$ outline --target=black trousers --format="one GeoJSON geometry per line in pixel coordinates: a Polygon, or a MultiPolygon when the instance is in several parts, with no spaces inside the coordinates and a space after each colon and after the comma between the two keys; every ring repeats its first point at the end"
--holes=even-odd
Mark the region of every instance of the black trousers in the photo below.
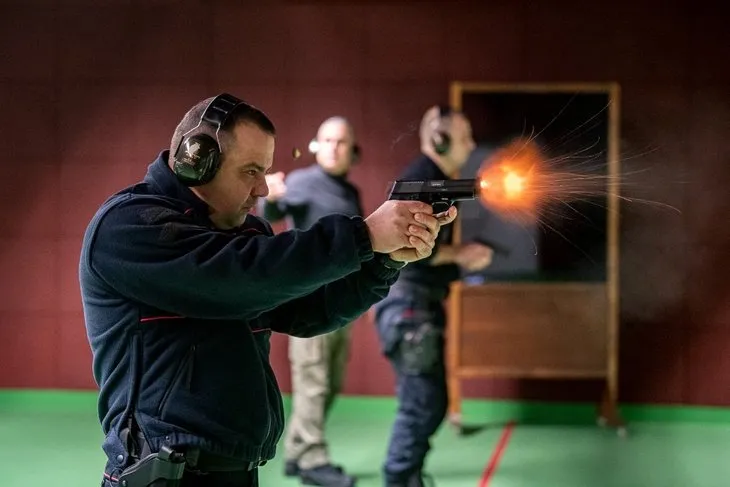
{"type": "MultiPolygon", "coordinates": [[[[258,487],[258,469],[254,469],[250,471],[220,472],[207,472],[185,471],[183,478],[177,485],[170,485],[163,483],[156,483],[148,487],[258,487]]],[[[121,487],[118,482],[113,482],[108,479],[104,479],[102,483],[102,487],[121,487]]],[[[145,486],[128,486],[131,487],[147,487],[145,486]]]]}
{"type": "Polygon", "coordinates": [[[383,469],[386,480],[393,483],[402,482],[415,473],[422,470],[430,446],[430,439],[436,432],[446,416],[448,401],[445,366],[444,344],[445,312],[442,301],[410,292],[391,292],[391,294],[375,306],[376,323],[383,353],[391,362],[397,377],[398,410],[392,429],[383,469]]]}

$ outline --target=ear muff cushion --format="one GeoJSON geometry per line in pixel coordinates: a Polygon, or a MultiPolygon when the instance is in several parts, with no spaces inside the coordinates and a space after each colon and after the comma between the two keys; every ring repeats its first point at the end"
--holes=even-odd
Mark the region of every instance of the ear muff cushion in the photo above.
{"type": "MultiPolygon", "coordinates": [[[[438,131],[436,131],[431,141],[435,152],[440,155],[445,155],[450,151],[451,139],[449,133],[442,130],[438,131]]],[[[444,105],[438,105],[439,119],[443,119],[452,115],[453,111],[450,106],[444,105]]]]}
{"type": "Polygon", "coordinates": [[[216,140],[212,137],[206,134],[196,134],[182,140],[174,156],[174,160],[173,171],[180,180],[189,185],[193,185],[204,184],[212,179],[219,163],[220,152],[216,140]]]}
{"type": "Polygon", "coordinates": [[[450,147],[451,139],[449,134],[445,132],[441,131],[437,131],[432,138],[432,144],[434,149],[437,154],[441,155],[445,155],[449,151],[450,147]]]}
{"type": "Polygon", "coordinates": [[[244,102],[238,98],[227,93],[223,93],[216,96],[208,105],[203,113],[197,126],[192,129],[183,136],[173,156],[173,171],[182,183],[188,186],[195,186],[205,184],[213,179],[220,165],[221,151],[217,139],[217,133],[234,110],[244,102]],[[204,124],[215,129],[216,137],[202,133],[198,133],[202,124],[204,124]]]}

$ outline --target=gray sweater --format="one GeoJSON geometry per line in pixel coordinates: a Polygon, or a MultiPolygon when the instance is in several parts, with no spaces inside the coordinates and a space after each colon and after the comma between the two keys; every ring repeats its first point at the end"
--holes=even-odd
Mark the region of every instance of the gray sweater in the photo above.
{"type": "Polygon", "coordinates": [[[295,170],[288,174],[285,180],[287,191],[281,199],[275,202],[262,201],[259,211],[266,220],[274,222],[287,218],[292,228],[307,229],[322,217],[334,214],[342,214],[348,216],[362,216],[362,209],[358,189],[343,176],[334,176],[327,173],[319,165],[315,164],[304,168],[295,170]]]}

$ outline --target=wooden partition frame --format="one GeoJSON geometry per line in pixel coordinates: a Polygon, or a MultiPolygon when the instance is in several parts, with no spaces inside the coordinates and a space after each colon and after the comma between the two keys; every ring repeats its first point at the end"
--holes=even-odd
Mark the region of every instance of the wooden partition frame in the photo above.
{"type": "MultiPolygon", "coordinates": [[[[461,281],[453,283],[449,297],[447,361],[449,396],[449,421],[461,430],[461,380],[477,378],[535,378],[548,379],[591,378],[605,380],[603,396],[598,403],[598,423],[618,427],[620,435],[626,432],[618,410],[619,295],[619,189],[617,181],[619,173],[620,88],[617,83],[570,83],[502,84],[454,81],[450,87],[450,105],[457,109],[462,109],[462,96],[466,93],[558,93],[562,92],[603,93],[609,95],[607,160],[608,166],[606,281],[597,283],[566,282],[554,283],[497,283],[466,287],[461,281]],[[550,305],[541,307],[559,313],[561,306],[573,318],[585,316],[602,327],[597,336],[601,340],[600,363],[576,367],[527,366],[516,362],[511,365],[485,362],[475,365],[484,349],[469,350],[470,346],[479,347],[478,340],[472,340],[475,327],[480,327],[479,333],[498,333],[503,343],[508,342],[509,334],[505,339],[504,328],[499,332],[499,324],[490,323],[487,302],[508,310],[526,296],[532,296],[550,305]],[[600,310],[600,316],[590,316],[590,304],[577,311],[576,303],[582,303],[586,298],[600,310]],[[469,357],[470,364],[466,364],[465,357],[469,357]],[[467,331],[470,322],[472,331],[467,331]]],[[[532,316],[521,316],[522,327],[542,316],[536,310],[532,316]]],[[[460,218],[455,223],[454,241],[458,244],[461,238],[460,218]]],[[[532,350],[544,349],[546,345],[541,343],[532,345],[532,350]]],[[[525,312],[517,306],[514,310],[514,317],[525,312]]],[[[586,365],[591,359],[583,359],[586,365]]]]}

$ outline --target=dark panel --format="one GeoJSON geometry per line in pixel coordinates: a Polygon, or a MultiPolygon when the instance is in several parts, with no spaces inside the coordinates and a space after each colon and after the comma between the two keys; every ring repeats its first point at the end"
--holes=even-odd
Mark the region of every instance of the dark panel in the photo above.
{"type": "Polygon", "coordinates": [[[730,209],[730,147],[727,143],[727,137],[730,126],[730,93],[726,84],[706,84],[693,90],[690,117],[683,123],[688,128],[687,137],[690,142],[692,171],[687,178],[687,192],[691,205],[687,210],[686,215],[691,241],[697,244],[730,245],[730,227],[727,223],[730,209]]]}
{"type": "Polygon", "coordinates": [[[682,326],[686,317],[680,312],[685,304],[687,291],[692,285],[687,278],[691,254],[686,247],[663,242],[663,238],[659,236],[654,243],[631,244],[624,247],[622,251],[620,270],[620,298],[621,320],[627,326],[633,326],[637,324],[649,324],[662,328],[666,326],[682,326]]]}
{"type": "MultiPolygon", "coordinates": [[[[79,264],[82,242],[82,235],[70,238],[62,238],[58,240],[57,245],[59,273],[58,290],[59,313],[63,313],[66,318],[69,313],[78,313],[82,311],[82,304],[79,283],[79,264]]],[[[73,348],[64,348],[61,350],[73,350],[73,348]]],[[[71,317],[78,318],[78,316],[74,315],[71,317]]],[[[83,315],[81,323],[83,326],[83,315]]]]}
{"type": "Polygon", "coordinates": [[[680,249],[688,243],[686,224],[687,197],[690,189],[688,181],[690,141],[686,136],[686,125],[677,122],[685,118],[690,110],[690,93],[684,85],[657,83],[634,84],[622,84],[621,105],[622,109],[620,151],[619,159],[621,174],[619,187],[621,192],[621,236],[623,252],[631,252],[634,245],[658,244],[657,238],[660,233],[662,245],[680,249]]]}
{"type": "MultiPolygon", "coordinates": [[[[100,7],[76,6],[72,5],[59,10],[58,19],[59,27],[58,40],[58,60],[60,78],[65,81],[78,80],[113,80],[122,78],[136,72],[137,64],[136,51],[133,47],[136,25],[141,20],[138,12],[123,5],[100,7]],[[59,26],[74,26],[72,28],[64,28],[59,26]]],[[[93,107],[95,103],[88,102],[87,107],[93,107]]],[[[155,73],[148,73],[151,77],[155,73]]]]}
{"type": "Polygon", "coordinates": [[[211,55],[213,23],[208,19],[209,12],[196,2],[177,2],[173,5],[159,5],[149,2],[144,5],[143,10],[131,9],[134,15],[122,53],[126,53],[132,69],[119,72],[114,78],[141,84],[163,83],[184,85],[205,83],[209,81],[214,60],[211,55]]]}
{"type": "Polygon", "coordinates": [[[54,239],[60,231],[59,212],[60,190],[58,176],[60,169],[56,160],[45,158],[41,160],[20,157],[4,161],[3,168],[4,175],[0,180],[0,206],[3,210],[3,216],[0,220],[0,237],[28,237],[54,239]]]}
{"type": "Polygon", "coordinates": [[[534,2],[527,8],[525,34],[527,78],[534,81],[553,80],[584,81],[591,80],[617,81],[632,80],[668,81],[673,82],[688,78],[687,63],[689,58],[688,41],[689,34],[684,10],[680,7],[665,3],[662,7],[623,4],[612,2],[591,3],[574,2],[569,6],[558,8],[551,4],[534,2]]]}
{"type": "MultiPolygon", "coordinates": [[[[22,81],[34,80],[53,81],[58,65],[56,45],[56,29],[57,21],[55,9],[45,8],[39,8],[26,1],[18,1],[11,7],[3,7],[3,11],[0,17],[0,43],[3,53],[0,57],[0,78],[22,81]]],[[[38,0],[39,3],[48,3],[52,0],[38,0]]]]}
{"type": "Polygon", "coordinates": [[[689,2],[691,6],[689,9],[692,13],[690,18],[685,21],[689,24],[690,34],[689,48],[692,54],[689,60],[688,67],[692,82],[699,84],[710,83],[727,84],[730,80],[730,66],[724,61],[730,56],[730,52],[727,33],[727,17],[721,14],[717,4],[710,2],[689,2]]]}
{"type": "Polygon", "coordinates": [[[281,82],[290,78],[289,74],[288,59],[294,52],[290,47],[289,25],[286,8],[260,6],[253,8],[226,3],[215,5],[210,14],[213,26],[211,56],[213,60],[211,68],[211,80],[216,84],[227,83],[237,84],[269,82],[281,82]]]}
{"type": "Polygon", "coordinates": [[[730,404],[730,356],[726,351],[730,342],[730,315],[726,310],[724,323],[718,323],[717,326],[707,327],[701,330],[691,330],[695,338],[688,347],[687,360],[687,376],[686,389],[688,402],[696,404],[723,406],[730,404]]]}
{"type": "MultiPolygon", "coordinates": [[[[0,283],[2,295],[0,302],[0,311],[7,312],[42,312],[52,313],[58,310],[58,257],[56,240],[51,238],[22,237],[24,238],[0,238],[0,267],[2,271],[3,279],[0,283]]],[[[3,349],[7,342],[1,342],[3,349]]]]}
{"type": "Polygon", "coordinates": [[[145,4],[144,15],[139,15],[139,10],[129,7],[122,2],[115,1],[101,6],[95,3],[94,8],[65,2],[58,15],[58,24],[74,28],[59,28],[59,71],[63,80],[96,80],[121,81],[134,84],[147,82],[198,83],[208,81],[213,62],[210,55],[212,26],[210,21],[200,22],[200,6],[192,4],[178,3],[173,8],[145,4]]]}
{"type": "Polygon", "coordinates": [[[514,1],[499,5],[492,2],[477,3],[466,8],[447,8],[444,21],[447,35],[445,70],[451,80],[488,80],[492,82],[519,80],[525,70],[524,57],[525,48],[524,41],[524,2],[514,1]]]}
{"type": "Polygon", "coordinates": [[[548,380],[526,379],[496,379],[492,380],[467,380],[462,384],[464,396],[474,398],[517,399],[532,401],[547,401],[558,402],[579,401],[597,404],[603,391],[604,382],[599,380],[548,380]]]}
{"type": "Polygon", "coordinates": [[[58,92],[59,120],[59,142],[61,161],[64,165],[69,163],[80,164],[110,164],[123,161],[127,164],[137,164],[140,159],[147,161],[151,155],[138,151],[137,139],[139,134],[136,124],[139,120],[136,112],[139,101],[139,89],[133,86],[97,83],[87,81],[63,85],[58,92]]]}
{"type": "MultiPolygon", "coordinates": [[[[624,326],[621,331],[620,364],[620,401],[629,402],[682,404],[686,399],[685,386],[687,380],[686,333],[682,326],[668,326],[660,322],[658,323],[637,323],[630,326],[624,326]]],[[[666,310],[670,313],[677,313],[673,310],[666,310]]],[[[693,380],[702,380],[699,376],[693,380]]]]}
{"type": "Polygon", "coordinates": [[[288,69],[287,78],[294,83],[331,82],[352,81],[355,85],[366,76],[365,61],[367,50],[367,36],[366,25],[368,17],[366,7],[355,7],[347,5],[322,7],[310,5],[296,5],[287,10],[288,35],[291,43],[288,47],[288,69]]]}
{"type": "Polygon", "coordinates": [[[64,312],[59,314],[57,347],[59,351],[71,350],[75,353],[59,353],[57,369],[58,383],[67,388],[82,389],[97,388],[93,377],[92,368],[92,355],[87,337],[83,314],[80,310],[75,312],[64,312]]]}
{"type": "Polygon", "coordinates": [[[446,25],[443,20],[448,8],[443,4],[428,3],[424,4],[406,3],[388,5],[375,5],[368,8],[367,21],[368,39],[366,63],[366,75],[369,80],[410,81],[420,84],[425,80],[441,80],[446,83],[447,73],[444,69],[446,65],[447,41],[446,25]]]}
{"type": "MultiPolygon", "coordinates": [[[[66,387],[65,383],[60,385],[57,380],[57,365],[59,350],[57,340],[58,317],[56,311],[32,312],[28,311],[18,312],[5,312],[0,312],[0,343],[2,347],[0,354],[0,387],[17,388],[45,388],[66,387]]],[[[65,351],[64,353],[73,353],[77,352],[65,351]]]]}
{"type": "Polygon", "coordinates": [[[693,247],[692,252],[688,255],[687,294],[688,321],[687,326],[691,329],[688,333],[694,334],[697,329],[716,328],[723,328],[730,329],[730,281],[727,275],[727,271],[730,267],[730,254],[727,249],[730,242],[726,241],[722,243],[697,245],[693,247]]]}
{"type": "MultiPolygon", "coordinates": [[[[4,107],[0,113],[0,124],[3,128],[3,148],[4,158],[17,164],[21,164],[28,159],[44,159],[54,161],[58,156],[56,89],[52,82],[29,82],[21,81],[14,76],[16,81],[7,81],[0,84],[0,106],[4,107]]],[[[16,73],[22,75],[22,71],[16,73]]]]}

